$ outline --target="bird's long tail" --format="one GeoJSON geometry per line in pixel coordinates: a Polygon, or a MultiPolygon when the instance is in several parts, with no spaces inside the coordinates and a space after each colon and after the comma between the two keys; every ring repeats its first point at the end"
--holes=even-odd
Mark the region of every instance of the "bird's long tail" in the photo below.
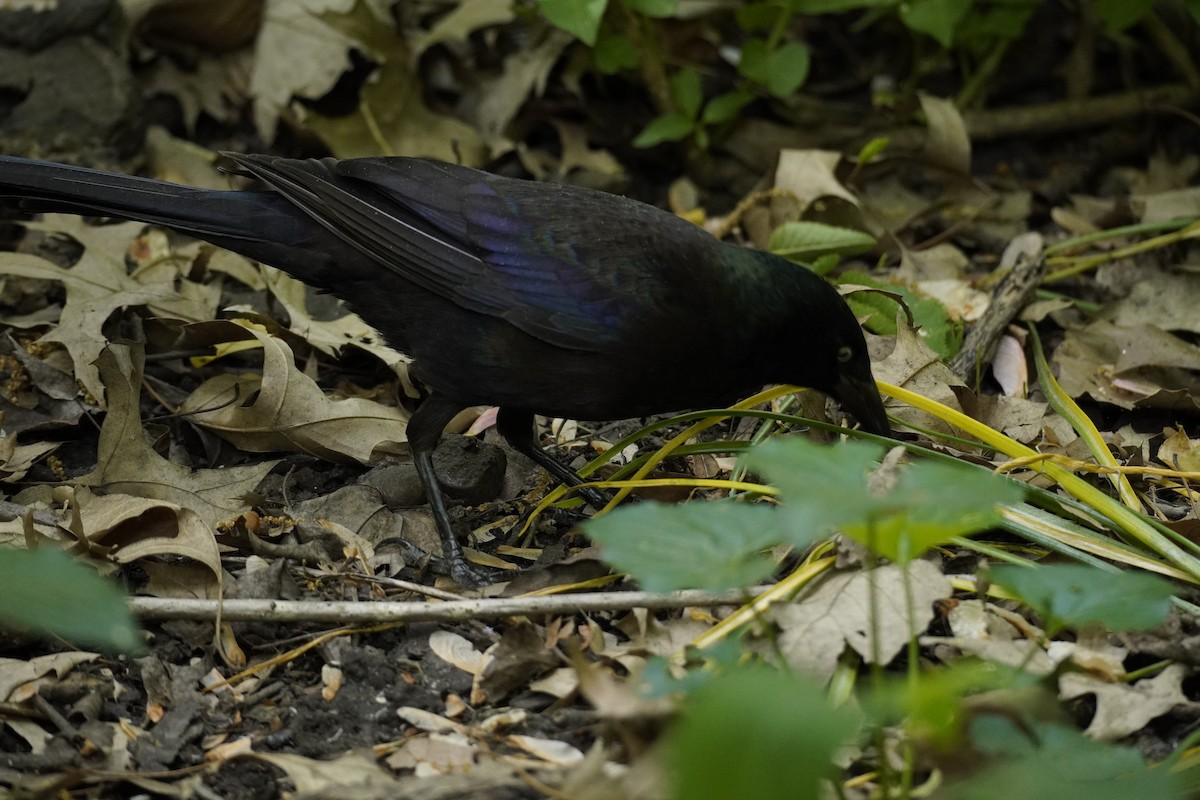
{"type": "Polygon", "coordinates": [[[179,231],[287,270],[303,280],[318,276],[329,264],[319,253],[329,234],[278,194],[270,191],[224,191],[194,188],[162,181],[61,164],[0,156],[0,204],[38,213],[54,212],[93,216],[107,216],[159,225],[179,231]]]}

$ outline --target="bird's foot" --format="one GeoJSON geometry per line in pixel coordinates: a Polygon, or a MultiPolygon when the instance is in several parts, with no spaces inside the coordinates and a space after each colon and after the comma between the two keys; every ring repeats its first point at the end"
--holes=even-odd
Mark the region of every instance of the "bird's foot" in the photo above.
{"type": "Polygon", "coordinates": [[[477,589],[495,582],[492,578],[483,574],[470,565],[464,558],[454,558],[449,560],[448,569],[449,575],[457,584],[465,589],[477,589]]]}

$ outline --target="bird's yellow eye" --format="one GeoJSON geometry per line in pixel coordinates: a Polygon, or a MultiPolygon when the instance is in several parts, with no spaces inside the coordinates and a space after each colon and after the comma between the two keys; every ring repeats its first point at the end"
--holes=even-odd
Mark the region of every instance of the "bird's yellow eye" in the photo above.
{"type": "Polygon", "coordinates": [[[845,363],[852,359],[854,353],[852,348],[847,345],[842,345],[837,352],[837,360],[841,363],[845,363]]]}

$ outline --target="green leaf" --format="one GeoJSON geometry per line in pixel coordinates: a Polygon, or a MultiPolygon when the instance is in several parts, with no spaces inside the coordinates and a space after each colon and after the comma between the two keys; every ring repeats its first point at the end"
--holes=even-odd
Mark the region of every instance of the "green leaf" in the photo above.
{"type": "Polygon", "coordinates": [[[1029,568],[1014,566],[997,566],[988,571],[989,579],[1008,589],[1043,617],[1048,632],[1099,624],[1113,631],[1148,629],[1162,623],[1169,612],[1172,587],[1166,579],[1144,572],[1111,573],[1088,565],[1057,564],[1029,568]]]}
{"type": "Polygon", "coordinates": [[[590,46],[595,44],[600,25],[608,0],[538,0],[538,7],[545,18],[553,25],[566,31],[590,46]]]}
{"type": "Polygon", "coordinates": [[[666,18],[674,16],[678,12],[679,0],[622,0],[628,8],[650,18],[666,18]]]}
{"type": "Polygon", "coordinates": [[[772,53],[769,62],[769,75],[765,85],[771,94],[780,98],[789,96],[794,92],[806,81],[810,67],[810,52],[806,46],[798,42],[786,42],[772,53]]]}
{"type": "Polygon", "coordinates": [[[780,7],[777,3],[767,2],[752,2],[740,6],[735,13],[735,18],[738,25],[742,30],[768,30],[773,27],[780,13],[780,7]]]}
{"type": "Polygon", "coordinates": [[[1138,751],[1091,740],[1076,730],[1063,725],[1040,724],[1032,729],[1016,721],[985,714],[979,716],[972,729],[977,745],[988,766],[957,781],[950,781],[937,795],[948,800],[1126,800],[1132,798],[1181,799],[1190,795],[1184,790],[1186,775],[1164,768],[1150,769],[1138,751]],[[1004,755],[988,747],[988,734],[992,732],[1004,755]]]}
{"type": "Polygon", "coordinates": [[[602,546],[605,559],[618,569],[636,577],[646,591],[665,592],[688,588],[721,590],[750,585],[769,576],[775,565],[760,552],[779,542],[779,517],[773,507],[728,501],[714,502],[696,502],[677,505],[647,503],[621,508],[587,523],[588,534],[602,546]]]}
{"type": "Polygon", "coordinates": [[[97,647],[114,652],[137,653],[143,649],[143,643],[122,594],[112,583],[60,551],[44,548],[33,551],[19,550],[3,547],[0,551],[0,627],[56,635],[83,646],[97,647]]]}
{"type": "MultiPolygon", "coordinates": [[[[951,319],[944,306],[936,300],[924,296],[908,286],[881,282],[861,272],[847,271],[840,276],[840,282],[864,285],[900,295],[913,316],[915,323],[929,347],[943,358],[948,359],[957,353],[962,343],[962,326],[960,322],[951,319]]],[[[868,316],[864,326],[875,333],[883,335],[896,333],[896,318],[901,309],[896,301],[888,297],[874,293],[861,292],[845,296],[845,300],[857,317],[868,316]]]]}
{"type": "Polygon", "coordinates": [[[897,5],[896,0],[793,0],[792,10],[798,14],[814,14],[837,13],[866,8],[893,7],[897,5]]]}
{"type": "Polygon", "coordinates": [[[868,164],[875,158],[883,153],[890,144],[890,139],[887,137],[875,137],[861,148],[856,158],[856,164],[860,166],[864,166],[868,164]]]}
{"type": "Polygon", "coordinates": [[[827,276],[837,267],[841,260],[839,256],[835,253],[826,253],[815,258],[805,266],[818,275],[823,276],[827,276]]]}
{"type": "Polygon", "coordinates": [[[858,524],[863,521],[873,502],[867,491],[867,477],[874,464],[882,457],[883,447],[851,440],[836,447],[821,446],[803,437],[774,439],[756,447],[744,456],[743,463],[750,469],[764,475],[779,489],[785,522],[778,538],[803,548],[845,526],[858,524]]]}
{"type": "Polygon", "coordinates": [[[704,107],[701,119],[706,124],[719,124],[734,119],[745,106],[754,99],[753,95],[741,90],[736,90],[719,95],[708,102],[704,107]]]}
{"type": "Polygon", "coordinates": [[[870,251],[876,244],[876,239],[861,231],[808,221],[785,222],[773,231],[768,242],[768,249],[773,253],[797,262],[806,262],[824,254],[833,253],[843,256],[855,255],[870,251]]]}
{"type": "Polygon", "coordinates": [[[636,46],[632,40],[625,36],[602,28],[592,52],[594,62],[598,71],[604,74],[615,74],[623,70],[631,69],[637,66],[639,62],[639,54],[636,46]]]}
{"type": "Polygon", "coordinates": [[[961,20],[955,32],[956,48],[983,57],[1000,42],[1016,40],[1025,30],[1031,17],[1042,5],[1041,0],[1011,0],[1011,2],[977,8],[961,20]]]}
{"type": "Polygon", "coordinates": [[[995,505],[1019,502],[1025,492],[1019,484],[971,465],[921,461],[903,467],[893,486],[885,491],[869,489],[868,475],[883,451],[878,445],[849,441],[834,447],[821,446],[799,437],[769,441],[744,456],[746,466],[767,476],[779,490],[785,524],[780,532],[783,540],[803,548],[837,529],[869,547],[876,553],[904,565],[928,549],[955,538],[991,527],[999,520],[995,505]]]}
{"type": "Polygon", "coordinates": [[[884,494],[874,496],[870,518],[860,524],[843,526],[842,532],[897,564],[906,564],[931,548],[948,543],[955,537],[964,536],[993,527],[1000,521],[997,505],[1018,503],[1023,499],[1024,489],[1014,481],[970,465],[935,461],[919,461],[902,468],[893,488],[884,494]]]}
{"type": "Polygon", "coordinates": [[[699,73],[692,69],[681,69],[672,76],[670,80],[671,95],[679,114],[691,120],[696,119],[703,101],[700,78],[699,73]]]}
{"type": "Polygon", "coordinates": [[[799,42],[787,42],[772,51],[764,40],[755,38],[744,43],[738,68],[742,75],[760,85],[773,95],[779,97],[790,95],[806,80],[810,65],[810,56],[808,48],[799,42]]]}
{"type": "Polygon", "coordinates": [[[859,716],[845,708],[832,709],[819,687],[780,672],[755,668],[740,670],[714,679],[697,689],[670,736],[668,761],[674,778],[674,796],[691,800],[775,800],[779,798],[815,798],[823,796],[822,783],[834,775],[833,756],[861,727],[859,716]]]}
{"type": "MultiPolygon", "coordinates": [[[[1017,668],[980,660],[963,660],[950,665],[922,671],[916,680],[897,676],[871,688],[863,698],[863,705],[872,721],[882,724],[893,724],[901,721],[914,738],[925,746],[933,745],[947,753],[964,744],[967,725],[977,712],[968,698],[986,691],[1024,689],[1035,691],[1037,678],[1017,668]]],[[[1040,699],[1053,702],[1053,696],[1048,695],[1040,699]]]]}
{"type": "Polygon", "coordinates": [[[743,44],[738,69],[742,75],[760,85],[766,85],[770,76],[770,53],[764,40],[752,37],[743,44]]]}
{"type": "Polygon", "coordinates": [[[973,5],[973,0],[909,0],[899,5],[900,16],[905,25],[912,30],[929,35],[945,48],[949,49],[953,44],[955,32],[960,22],[973,5]]]}
{"type": "Polygon", "coordinates": [[[666,141],[679,141],[690,135],[694,129],[695,123],[693,119],[685,117],[679,114],[667,114],[653,120],[633,141],[634,146],[640,148],[647,148],[666,141]]]}
{"type": "Polygon", "coordinates": [[[1120,33],[1147,16],[1152,10],[1157,0],[1095,0],[1095,11],[1098,17],[1110,33],[1120,33]]]}

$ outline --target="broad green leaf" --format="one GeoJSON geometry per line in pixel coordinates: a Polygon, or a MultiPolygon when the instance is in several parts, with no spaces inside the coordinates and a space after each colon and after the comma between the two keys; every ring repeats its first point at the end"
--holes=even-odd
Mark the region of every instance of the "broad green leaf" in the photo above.
{"type": "Polygon", "coordinates": [[[840,263],[841,259],[836,253],[826,253],[815,258],[805,266],[818,275],[825,276],[830,274],[840,263]]]}
{"type": "MultiPolygon", "coordinates": [[[[912,314],[916,325],[920,329],[926,342],[938,355],[948,359],[957,353],[962,343],[962,324],[950,318],[941,302],[924,296],[907,286],[878,281],[864,273],[851,271],[841,274],[841,283],[859,284],[901,295],[912,314]]],[[[846,302],[858,317],[868,316],[864,325],[873,332],[884,336],[896,333],[896,319],[900,309],[896,301],[888,297],[874,293],[861,292],[846,296],[846,302]]]]}
{"type": "Polygon", "coordinates": [[[846,708],[832,709],[820,688],[782,672],[752,667],[715,678],[696,690],[670,735],[668,760],[674,779],[674,797],[692,800],[777,800],[781,798],[817,798],[822,796],[823,781],[834,776],[833,756],[861,728],[859,716],[846,708]]]}
{"type": "Polygon", "coordinates": [[[896,0],[794,0],[793,11],[798,14],[814,14],[837,13],[864,8],[893,7],[897,5],[896,0]]]}
{"type": "Polygon", "coordinates": [[[647,503],[622,508],[590,522],[587,527],[589,535],[602,546],[605,559],[618,569],[634,575],[646,591],[665,592],[688,588],[720,590],[750,585],[769,576],[775,565],[760,552],[781,540],[777,510],[769,506],[724,501],[706,502],[697,501],[678,505],[647,503]]]}
{"type": "MultiPolygon", "coordinates": [[[[967,699],[982,692],[997,690],[1028,689],[1036,684],[1037,678],[1018,669],[980,660],[962,660],[951,665],[923,671],[915,681],[907,677],[888,680],[868,692],[863,698],[864,706],[872,719],[883,724],[892,724],[903,720],[905,728],[922,744],[945,748],[947,752],[963,743],[967,725],[975,715],[967,699]]],[[[1053,702],[1052,695],[1040,700],[1053,702]]]]}
{"type": "Polygon", "coordinates": [[[614,74],[626,69],[633,69],[639,62],[639,56],[637,48],[633,41],[626,36],[609,31],[602,28],[592,52],[594,62],[598,71],[604,74],[614,74]]]}
{"type": "Polygon", "coordinates": [[[1186,776],[1162,767],[1151,769],[1137,750],[1095,742],[1073,728],[1043,723],[1031,729],[1015,720],[984,714],[977,718],[972,730],[976,750],[986,757],[984,769],[942,787],[937,796],[952,800],[1127,800],[1134,798],[1178,800],[1190,795],[1184,790],[1186,776]]]}
{"type": "Polygon", "coordinates": [[[136,653],[143,649],[143,643],[122,594],[114,584],[60,551],[45,548],[29,551],[0,547],[0,627],[59,636],[81,646],[97,647],[113,652],[136,653]]]}
{"type": "Polygon", "coordinates": [[[764,475],[779,489],[785,522],[777,538],[803,548],[845,526],[861,523],[874,508],[874,501],[867,491],[867,475],[883,453],[882,446],[853,441],[843,443],[835,447],[819,445],[804,438],[776,438],[755,448],[742,459],[748,468],[764,475]]]}
{"type": "Polygon", "coordinates": [[[725,93],[715,97],[706,104],[703,110],[701,120],[707,124],[720,124],[735,118],[742,109],[754,99],[753,95],[743,91],[739,90],[725,93]]]}
{"type": "Polygon", "coordinates": [[[667,114],[652,121],[647,126],[633,141],[634,146],[640,148],[647,148],[666,141],[679,141],[691,134],[695,125],[694,120],[678,114],[667,114]]]}
{"type": "Polygon", "coordinates": [[[899,477],[891,490],[874,498],[871,518],[859,524],[843,526],[842,532],[895,563],[905,564],[933,547],[948,543],[955,537],[964,536],[993,527],[999,523],[998,504],[1012,504],[1022,501],[1024,491],[1020,485],[1009,479],[969,465],[929,461],[918,461],[901,468],[899,477]]]}
{"type": "Polygon", "coordinates": [[[772,232],[768,244],[770,252],[798,262],[807,262],[823,254],[834,253],[844,256],[855,255],[869,251],[876,245],[876,239],[861,231],[808,221],[796,221],[782,224],[772,232]]]}
{"type": "Polygon", "coordinates": [[[590,46],[595,44],[600,25],[608,0],[538,0],[539,9],[545,18],[552,24],[566,31],[590,46]]]}
{"type": "Polygon", "coordinates": [[[775,23],[781,11],[780,7],[777,3],[767,2],[753,2],[744,4],[737,8],[735,15],[736,22],[742,30],[769,30],[775,23]]]}
{"type": "Polygon", "coordinates": [[[691,120],[697,119],[703,99],[699,73],[692,69],[685,68],[678,71],[670,79],[671,95],[679,114],[691,120]]]}
{"type": "Polygon", "coordinates": [[[756,38],[750,38],[743,44],[738,69],[742,75],[760,85],[765,86],[769,80],[770,70],[770,53],[764,40],[756,38]]]}
{"type": "Polygon", "coordinates": [[[679,0],[622,0],[627,7],[645,16],[653,18],[669,18],[677,13],[679,5],[679,0]]]}
{"type": "Polygon", "coordinates": [[[992,568],[987,572],[992,581],[1010,590],[1042,617],[1049,632],[1098,624],[1115,631],[1148,629],[1162,623],[1167,617],[1173,592],[1171,584],[1163,578],[1144,572],[1111,573],[1091,566],[1075,564],[1055,564],[1029,568],[1006,565],[992,568]]]}
{"type": "Polygon", "coordinates": [[[982,56],[995,47],[998,41],[1009,41],[1018,38],[1024,31],[1031,17],[1043,3],[1039,0],[1015,0],[1011,2],[977,8],[961,20],[956,31],[956,48],[982,56]]]}
{"type": "Polygon", "coordinates": [[[1019,502],[1024,492],[1020,484],[972,466],[921,460],[901,467],[894,485],[886,491],[868,487],[868,477],[883,449],[877,445],[850,441],[834,446],[822,446],[798,437],[788,439],[778,438],[753,449],[743,460],[750,469],[762,473],[779,489],[785,525],[781,531],[783,540],[803,548],[837,529],[897,563],[907,563],[931,547],[992,526],[998,522],[995,504],[1019,502]]]}
{"type": "Polygon", "coordinates": [[[779,97],[787,97],[797,90],[806,81],[810,67],[810,52],[806,46],[798,42],[786,42],[772,53],[769,62],[769,75],[765,85],[772,95],[779,97]]]}
{"type": "Polygon", "coordinates": [[[1120,33],[1141,20],[1152,11],[1157,0],[1095,0],[1095,13],[1100,20],[1111,33],[1120,33]]]}
{"type": "Polygon", "coordinates": [[[915,31],[929,35],[945,48],[949,49],[953,45],[955,32],[959,23],[971,8],[974,0],[907,0],[899,5],[900,16],[906,26],[915,31]]]}

